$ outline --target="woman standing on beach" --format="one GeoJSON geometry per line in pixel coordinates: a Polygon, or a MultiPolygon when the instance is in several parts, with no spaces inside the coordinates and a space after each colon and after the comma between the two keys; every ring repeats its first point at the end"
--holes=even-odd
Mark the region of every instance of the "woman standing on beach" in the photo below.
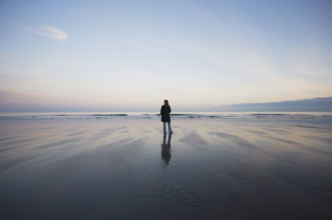
{"type": "Polygon", "coordinates": [[[168,100],[164,100],[164,104],[161,108],[160,112],[161,116],[161,120],[163,123],[163,130],[165,134],[166,132],[166,121],[168,125],[168,130],[171,135],[173,132],[171,126],[171,120],[170,118],[171,108],[168,102],[168,100]]]}

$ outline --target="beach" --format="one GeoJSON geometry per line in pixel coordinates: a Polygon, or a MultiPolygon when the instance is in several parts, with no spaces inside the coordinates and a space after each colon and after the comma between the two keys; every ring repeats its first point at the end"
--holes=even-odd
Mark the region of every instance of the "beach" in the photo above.
{"type": "Polygon", "coordinates": [[[129,118],[121,116],[107,119],[101,116],[93,118],[26,118],[22,119],[6,118],[0,120],[0,191],[0,219],[263,219],[332,219],[332,188],[332,118],[291,118],[257,117],[253,118],[183,117],[172,117],[173,135],[164,135],[159,117],[140,117],[129,118]]]}

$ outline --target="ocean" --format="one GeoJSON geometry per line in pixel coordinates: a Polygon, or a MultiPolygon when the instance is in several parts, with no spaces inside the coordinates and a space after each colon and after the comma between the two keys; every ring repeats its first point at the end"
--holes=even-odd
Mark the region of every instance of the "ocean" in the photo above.
{"type": "MultiPolygon", "coordinates": [[[[0,120],[31,120],[36,119],[59,120],[71,120],[78,119],[82,120],[87,119],[94,119],[133,120],[133,119],[137,120],[141,119],[145,120],[150,119],[158,119],[160,116],[160,114],[153,112],[36,112],[14,113],[10,113],[2,112],[0,115],[0,120]]],[[[180,119],[201,118],[206,119],[210,118],[219,119],[251,119],[258,120],[262,119],[285,120],[320,120],[324,121],[325,120],[330,121],[332,117],[332,112],[179,112],[177,113],[171,114],[171,117],[175,119],[180,119]]]]}

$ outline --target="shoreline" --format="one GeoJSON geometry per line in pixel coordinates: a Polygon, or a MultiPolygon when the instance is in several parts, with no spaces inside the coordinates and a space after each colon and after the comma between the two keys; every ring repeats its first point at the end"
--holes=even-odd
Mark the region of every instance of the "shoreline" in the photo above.
{"type": "MultiPolygon", "coordinates": [[[[316,120],[317,119],[326,120],[332,123],[332,112],[182,112],[171,114],[171,117],[176,120],[179,119],[195,119],[199,118],[206,119],[219,119],[232,120],[238,119],[242,120],[246,119],[251,120],[301,120],[305,119],[308,120],[312,119],[316,120]]],[[[99,112],[65,112],[61,113],[57,112],[31,113],[5,113],[1,112],[0,115],[0,121],[9,120],[83,120],[92,119],[131,120],[137,120],[141,119],[146,120],[152,119],[152,120],[160,118],[160,114],[153,112],[107,112],[103,113],[99,112]]]]}

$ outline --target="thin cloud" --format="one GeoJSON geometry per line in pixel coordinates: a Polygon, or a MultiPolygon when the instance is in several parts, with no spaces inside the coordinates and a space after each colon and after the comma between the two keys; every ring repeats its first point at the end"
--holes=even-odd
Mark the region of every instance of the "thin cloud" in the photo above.
{"type": "Polygon", "coordinates": [[[34,32],[36,33],[47,37],[58,41],[66,41],[70,38],[68,38],[68,34],[61,30],[55,27],[46,25],[43,25],[44,32],[34,32]]]}
{"type": "Polygon", "coordinates": [[[0,16],[1,19],[7,22],[15,25],[27,31],[35,33],[49,38],[55,40],[64,42],[68,40],[69,38],[67,33],[53,26],[47,25],[42,25],[43,31],[39,31],[26,25],[20,23],[10,19],[0,16]]]}

